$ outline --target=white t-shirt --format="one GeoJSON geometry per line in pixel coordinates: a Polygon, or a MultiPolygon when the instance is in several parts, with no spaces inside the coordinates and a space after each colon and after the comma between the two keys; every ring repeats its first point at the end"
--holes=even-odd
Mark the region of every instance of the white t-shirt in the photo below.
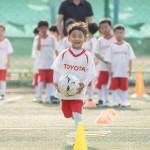
{"type": "Polygon", "coordinates": [[[0,69],[6,69],[6,65],[8,61],[7,56],[9,54],[13,53],[13,49],[9,40],[5,38],[5,40],[4,38],[1,42],[0,40],[0,69]]]}
{"type": "Polygon", "coordinates": [[[83,44],[83,48],[85,49],[91,53],[93,57],[95,57],[94,50],[95,45],[97,41],[98,40],[94,37],[92,38],[87,38],[86,42],[83,44]]]}
{"type": "MultiPolygon", "coordinates": [[[[93,74],[93,78],[96,73],[96,71],[94,61],[92,56],[88,51],[84,50],[80,51],[82,52],[78,54],[72,53],[74,52],[70,49],[68,49],[60,53],[54,62],[51,67],[52,69],[60,74],[60,77],[68,74],[72,74],[76,76],[82,83],[88,74],[93,74]]],[[[67,100],[76,99],[83,100],[86,90],[86,86],[81,93],[76,95],[67,97],[56,91],[56,97],[67,100]]]]}
{"type": "Polygon", "coordinates": [[[61,42],[60,44],[59,51],[63,51],[70,47],[71,47],[71,42],[68,41],[68,37],[64,37],[61,42]]]}
{"type": "Polygon", "coordinates": [[[36,68],[41,69],[49,69],[51,66],[54,60],[54,51],[58,50],[57,49],[57,45],[56,41],[54,37],[50,35],[46,35],[48,36],[45,38],[41,38],[41,48],[38,52],[37,48],[39,36],[36,36],[34,40],[33,47],[33,48],[35,52],[36,54],[37,52],[37,65],[38,67],[36,68]]]}
{"type": "Polygon", "coordinates": [[[110,63],[111,63],[113,75],[113,77],[123,77],[127,78],[128,77],[129,65],[129,60],[131,60],[135,59],[135,56],[132,48],[130,44],[126,42],[121,43],[123,44],[119,44],[115,43],[110,46],[109,50],[104,58],[104,60],[110,63]]]}
{"type": "MultiPolygon", "coordinates": [[[[104,58],[107,52],[108,51],[111,44],[116,42],[116,39],[114,35],[113,34],[110,38],[100,37],[97,42],[94,49],[95,49],[95,55],[97,53],[98,54],[102,57],[104,58]]],[[[99,71],[108,71],[108,65],[102,61],[99,61],[98,68],[99,71]]]]}

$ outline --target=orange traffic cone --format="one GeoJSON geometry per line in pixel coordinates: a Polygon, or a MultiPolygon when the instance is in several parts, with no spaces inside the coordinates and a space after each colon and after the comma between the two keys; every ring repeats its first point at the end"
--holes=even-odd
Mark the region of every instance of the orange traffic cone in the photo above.
{"type": "Polygon", "coordinates": [[[97,118],[95,122],[97,124],[110,124],[112,120],[111,115],[107,112],[109,111],[102,111],[101,113],[97,118]]]}
{"type": "Polygon", "coordinates": [[[142,97],[146,97],[147,95],[145,93],[144,80],[142,72],[142,70],[140,67],[137,72],[137,75],[135,89],[135,94],[132,95],[132,97],[138,97],[136,96],[142,97]]]}
{"type": "Polygon", "coordinates": [[[117,112],[113,109],[111,108],[107,110],[112,116],[116,116],[117,114],[117,112]]]}
{"type": "Polygon", "coordinates": [[[87,101],[84,105],[85,108],[96,108],[96,106],[94,102],[92,101],[87,101]]]}

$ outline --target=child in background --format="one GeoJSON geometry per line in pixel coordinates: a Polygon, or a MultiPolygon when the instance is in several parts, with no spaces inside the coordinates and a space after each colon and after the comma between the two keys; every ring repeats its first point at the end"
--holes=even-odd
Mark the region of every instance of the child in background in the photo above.
{"type": "Polygon", "coordinates": [[[57,31],[57,26],[56,25],[52,25],[49,29],[51,35],[53,35],[56,39],[56,41],[60,41],[59,34],[58,29],[57,31]]]}
{"type": "MultiPolygon", "coordinates": [[[[59,33],[57,29],[57,26],[56,25],[52,25],[49,29],[50,33],[51,36],[52,34],[55,38],[57,43],[57,47],[59,48],[61,43],[60,36],[59,38],[59,33]]],[[[60,54],[60,51],[59,52],[60,54]]]]}
{"type": "Polygon", "coordinates": [[[68,41],[68,30],[70,25],[76,22],[76,20],[72,18],[68,19],[67,19],[65,23],[65,25],[67,36],[62,39],[59,50],[60,51],[64,50],[70,47],[71,47],[71,43],[72,42],[68,41]]]}
{"type": "Polygon", "coordinates": [[[96,86],[98,89],[98,94],[99,100],[97,105],[99,105],[103,104],[105,106],[109,106],[110,102],[109,103],[108,92],[107,85],[109,77],[108,72],[108,66],[106,62],[105,63],[104,58],[106,54],[109,49],[110,45],[115,42],[116,42],[116,40],[115,36],[111,34],[111,28],[112,30],[111,21],[109,18],[105,18],[101,20],[99,24],[99,30],[102,35],[98,40],[95,47],[95,55],[99,61],[99,75],[97,80],[97,84],[96,86]],[[104,102],[103,103],[102,97],[104,98],[104,102]]]}
{"type": "Polygon", "coordinates": [[[72,118],[73,116],[75,123],[75,128],[77,129],[78,122],[82,122],[83,121],[82,114],[82,109],[84,97],[86,90],[86,88],[88,85],[92,80],[96,72],[95,67],[94,61],[92,55],[87,51],[82,48],[83,43],[86,41],[87,27],[85,23],[81,22],[77,22],[77,23],[72,24],[69,29],[69,36],[68,38],[72,45],[73,46],[64,51],[59,54],[59,55],[54,62],[51,68],[54,70],[54,82],[56,86],[57,92],[56,91],[56,96],[61,99],[63,115],[67,118],[72,118]],[[67,75],[68,74],[72,74],[76,76],[81,82],[80,81],[80,86],[76,95],[67,97],[59,93],[58,86],[58,82],[60,77],[67,75]],[[77,68],[85,68],[83,69],[77,69],[79,70],[73,69],[75,67],[66,68],[67,65],[73,66],[77,66],[77,68]]]}
{"type": "Polygon", "coordinates": [[[37,53],[37,62],[39,74],[38,81],[37,97],[37,101],[40,103],[42,103],[42,92],[44,84],[46,84],[46,95],[45,102],[48,103],[49,103],[51,99],[55,98],[54,95],[53,75],[53,70],[51,69],[50,68],[54,60],[54,51],[57,56],[58,53],[56,49],[57,49],[57,44],[55,39],[54,36],[51,36],[47,34],[48,28],[48,22],[44,20],[43,20],[38,23],[38,30],[39,32],[38,36],[35,37],[33,45],[33,50],[34,48],[35,53],[37,53]]]}
{"type": "MultiPolygon", "coordinates": [[[[88,25],[88,38],[87,38],[85,43],[83,44],[83,48],[88,51],[90,52],[93,57],[94,58],[95,58],[94,49],[95,45],[97,41],[97,40],[94,36],[94,35],[98,30],[98,25],[95,23],[91,23],[89,24],[88,25]]],[[[95,87],[94,82],[90,82],[90,83],[87,88],[88,94],[88,100],[91,101],[93,100],[93,96],[94,88],[95,87]]]]}
{"type": "Polygon", "coordinates": [[[124,25],[118,24],[114,26],[114,33],[117,40],[117,42],[112,44],[109,49],[109,51],[106,55],[105,54],[104,61],[108,62],[109,72],[109,76],[112,78],[111,81],[110,89],[112,90],[113,101],[113,105],[114,107],[118,107],[118,90],[121,90],[121,105],[122,107],[126,107],[127,105],[128,85],[128,76],[132,75],[131,74],[132,66],[132,61],[135,57],[134,53],[130,44],[124,41],[125,31],[124,25]]]}
{"type": "MultiPolygon", "coordinates": [[[[31,56],[34,60],[34,70],[33,68],[34,76],[33,83],[32,84],[35,88],[36,96],[37,96],[38,81],[38,72],[37,59],[37,52],[36,54],[34,50],[32,46],[32,52],[31,56]]],[[[38,34],[39,32],[37,27],[33,30],[34,35],[34,39],[38,34]]],[[[37,97],[35,97],[34,96],[33,101],[36,102],[37,101],[37,97]]]]}
{"type": "Polygon", "coordinates": [[[0,24],[0,87],[1,91],[0,100],[5,100],[6,92],[6,84],[7,70],[10,66],[10,63],[11,55],[13,52],[13,51],[10,41],[6,38],[4,37],[5,31],[5,26],[2,24],[0,24]]]}

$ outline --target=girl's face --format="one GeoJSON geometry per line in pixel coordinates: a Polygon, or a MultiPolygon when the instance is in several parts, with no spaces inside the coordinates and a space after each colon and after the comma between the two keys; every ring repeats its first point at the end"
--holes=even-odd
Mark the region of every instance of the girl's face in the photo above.
{"type": "Polygon", "coordinates": [[[48,27],[46,26],[42,26],[38,28],[39,32],[41,35],[45,35],[47,33],[48,27]]]}
{"type": "Polygon", "coordinates": [[[75,49],[81,49],[83,44],[86,40],[86,38],[82,31],[78,30],[73,30],[69,36],[68,40],[72,43],[72,47],[75,49]]]}
{"type": "Polygon", "coordinates": [[[117,30],[114,32],[116,39],[120,41],[124,39],[125,34],[124,30],[120,29],[118,30],[117,30]]]}
{"type": "Polygon", "coordinates": [[[100,25],[99,28],[101,34],[105,36],[111,33],[111,29],[112,29],[110,25],[108,23],[104,23],[100,25]]]}

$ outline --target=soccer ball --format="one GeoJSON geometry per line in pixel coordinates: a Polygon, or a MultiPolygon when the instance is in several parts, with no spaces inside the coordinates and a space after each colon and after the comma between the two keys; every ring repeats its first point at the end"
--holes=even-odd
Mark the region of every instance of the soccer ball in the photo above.
{"type": "Polygon", "coordinates": [[[69,74],[67,75],[66,75],[60,78],[59,82],[58,83],[58,88],[61,94],[64,94],[62,95],[69,97],[67,96],[72,96],[76,95],[77,91],[77,89],[78,89],[80,85],[79,86],[80,81],[76,76],[69,74]]]}

